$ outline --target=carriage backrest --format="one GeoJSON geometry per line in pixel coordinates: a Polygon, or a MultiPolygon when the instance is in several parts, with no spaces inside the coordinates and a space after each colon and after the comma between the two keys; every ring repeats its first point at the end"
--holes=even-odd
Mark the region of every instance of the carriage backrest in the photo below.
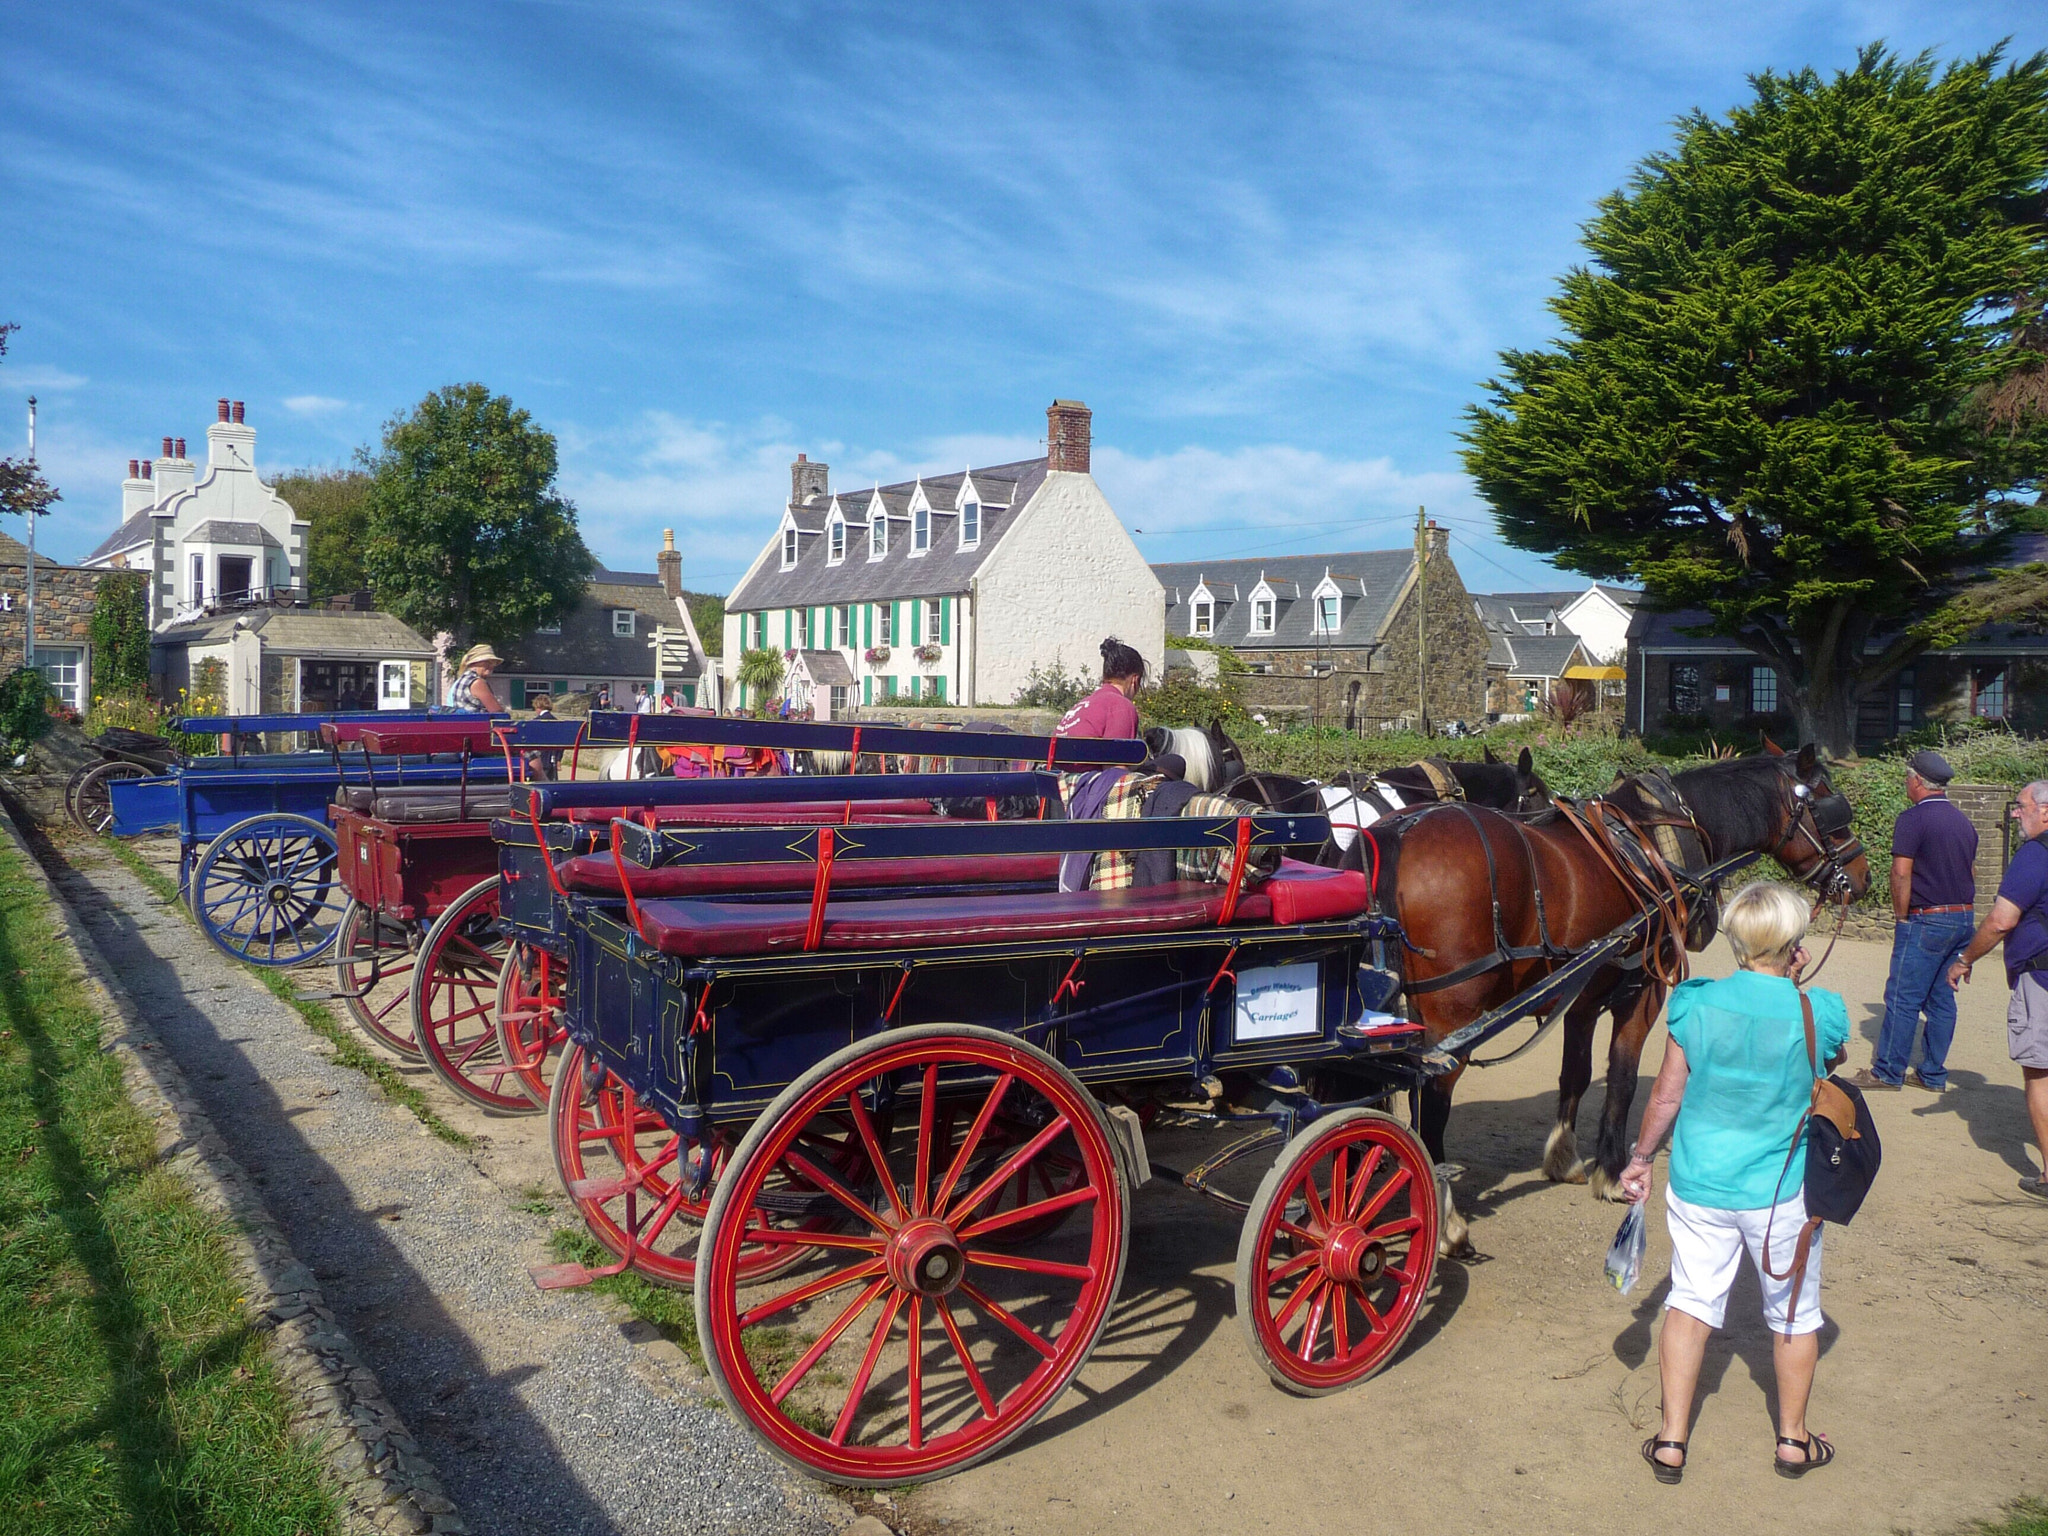
{"type": "Polygon", "coordinates": [[[535,783],[514,789],[513,812],[546,818],[568,810],[611,806],[623,812],[641,808],[819,802],[855,802],[927,798],[938,795],[987,799],[1023,795],[1058,800],[1058,776],[1042,772],[976,774],[881,775],[756,778],[535,783]]]}
{"type": "Polygon", "coordinates": [[[592,713],[585,741],[595,745],[694,745],[762,747],[780,750],[951,758],[981,758],[1038,764],[1051,768],[1138,765],[1148,753],[1141,740],[1034,736],[916,727],[778,722],[735,716],[647,716],[611,711],[592,713]]]}

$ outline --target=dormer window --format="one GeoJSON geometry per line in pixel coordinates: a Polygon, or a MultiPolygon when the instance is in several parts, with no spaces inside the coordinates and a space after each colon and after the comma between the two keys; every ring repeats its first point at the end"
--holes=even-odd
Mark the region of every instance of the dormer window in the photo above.
{"type": "Polygon", "coordinates": [[[612,610],[612,632],[615,637],[630,638],[636,634],[636,610],[612,610]]]}
{"type": "Polygon", "coordinates": [[[981,510],[979,502],[967,501],[961,508],[960,543],[963,548],[971,548],[979,545],[981,510]]]}
{"type": "Polygon", "coordinates": [[[912,545],[912,555],[924,554],[929,551],[931,536],[929,508],[920,505],[913,510],[912,545]]]}
{"type": "Polygon", "coordinates": [[[1320,593],[1316,599],[1316,631],[1323,634],[1335,634],[1340,627],[1341,600],[1336,593],[1320,593]]]}
{"type": "Polygon", "coordinates": [[[885,514],[878,510],[871,513],[869,525],[870,536],[869,545],[869,560],[880,560],[886,555],[888,546],[887,520],[885,514]]]}
{"type": "Polygon", "coordinates": [[[1190,634],[1194,636],[1210,636],[1213,631],[1213,603],[1206,599],[1195,601],[1191,606],[1190,634]]]}
{"type": "Polygon", "coordinates": [[[828,538],[828,563],[834,565],[841,563],[845,557],[846,533],[844,521],[835,514],[829,525],[828,538]]]}
{"type": "Polygon", "coordinates": [[[1269,636],[1274,633],[1278,598],[1272,589],[1263,578],[1249,593],[1250,609],[1249,634],[1256,636],[1269,636]]]}
{"type": "Polygon", "coordinates": [[[795,566],[798,558],[799,538],[797,529],[793,526],[786,526],[782,533],[781,569],[787,570],[795,566]]]}

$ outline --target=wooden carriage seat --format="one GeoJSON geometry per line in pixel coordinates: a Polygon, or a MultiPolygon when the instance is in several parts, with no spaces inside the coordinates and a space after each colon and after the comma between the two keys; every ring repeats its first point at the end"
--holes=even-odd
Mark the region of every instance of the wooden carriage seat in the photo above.
{"type": "MultiPolygon", "coordinates": [[[[1042,884],[1050,890],[1056,885],[1060,856],[1054,855],[1000,855],[974,860],[927,858],[845,862],[834,867],[834,889],[866,889],[891,886],[1042,884]]],[[[626,860],[624,870],[636,899],[701,897],[775,891],[810,891],[815,877],[812,865],[797,863],[727,866],[673,865],[650,870],[626,860]]],[[[558,868],[562,883],[573,892],[617,898],[622,895],[617,867],[609,852],[572,858],[558,868]]]]}
{"type": "MultiPolygon", "coordinates": [[[[820,947],[825,950],[858,951],[933,945],[975,945],[1010,941],[1061,940],[1187,930],[1217,925],[1228,897],[1222,885],[1180,882],[1147,888],[1098,892],[988,895],[952,894],[943,897],[832,903],[825,910],[820,947]]],[[[647,938],[664,953],[690,957],[740,957],[801,952],[810,917],[808,903],[730,905],[712,901],[654,899],[638,905],[647,938]]],[[[1239,899],[1232,927],[1271,923],[1290,924],[1355,916],[1369,905],[1370,889],[1363,874],[1293,864],[1239,899]]]]}
{"type": "Polygon", "coordinates": [[[482,822],[511,815],[509,792],[504,784],[485,781],[463,788],[454,784],[410,785],[342,785],[333,799],[337,806],[395,824],[482,822]]]}
{"type": "MultiPolygon", "coordinates": [[[[736,826],[753,825],[834,825],[847,821],[847,801],[798,801],[757,804],[711,804],[647,808],[575,807],[562,813],[572,823],[605,823],[622,814],[637,822],[651,815],[656,825],[736,826]]],[[[932,820],[937,814],[930,800],[896,799],[852,802],[852,821],[873,823],[932,820]]]]}

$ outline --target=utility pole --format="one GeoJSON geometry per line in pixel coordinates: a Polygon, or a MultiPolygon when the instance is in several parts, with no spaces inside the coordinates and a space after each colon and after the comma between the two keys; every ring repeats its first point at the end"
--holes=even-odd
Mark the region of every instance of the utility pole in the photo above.
{"type": "MultiPolygon", "coordinates": [[[[25,665],[31,670],[36,666],[35,649],[36,562],[35,543],[37,509],[31,500],[26,512],[28,527],[27,549],[25,665]]],[[[34,473],[36,458],[37,397],[31,395],[28,399],[28,456],[30,472],[34,473]]]]}
{"type": "Polygon", "coordinates": [[[1418,724],[1425,737],[1433,734],[1427,707],[1427,573],[1429,553],[1429,541],[1425,507],[1418,507],[1415,541],[1415,554],[1418,576],[1416,589],[1417,607],[1417,652],[1418,724]]]}

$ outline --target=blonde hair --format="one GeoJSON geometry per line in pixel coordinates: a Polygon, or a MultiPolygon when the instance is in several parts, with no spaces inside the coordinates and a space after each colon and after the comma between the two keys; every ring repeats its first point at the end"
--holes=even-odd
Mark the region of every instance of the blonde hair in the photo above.
{"type": "Polygon", "coordinates": [[[1721,924],[1740,968],[1751,969],[1760,961],[1775,961],[1787,958],[1809,928],[1810,904],[1789,886],[1775,882],[1757,881],[1740,888],[1723,909],[1721,924]]]}

